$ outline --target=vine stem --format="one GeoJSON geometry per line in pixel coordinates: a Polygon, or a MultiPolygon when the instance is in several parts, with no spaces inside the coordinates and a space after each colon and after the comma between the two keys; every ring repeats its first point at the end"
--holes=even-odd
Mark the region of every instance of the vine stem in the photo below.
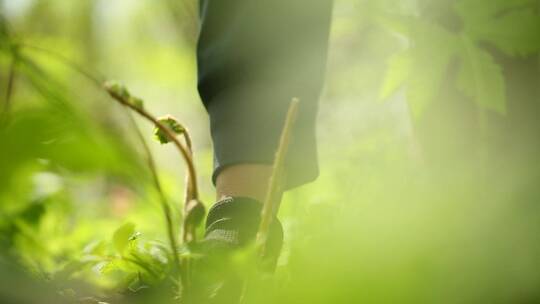
{"type": "Polygon", "coordinates": [[[261,220],[257,236],[256,244],[259,246],[260,254],[264,256],[269,229],[274,216],[278,211],[283,191],[283,185],[282,181],[285,161],[292,133],[292,129],[296,119],[298,111],[299,100],[295,97],[291,102],[289,107],[283,129],[281,135],[279,145],[275,155],[272,172],[269,182],[261,215],[261,220]]]}
{"type": "Polygon", "coordinates": [[[101,87],[104,79],[106,79],[102,75],[96,76],[95,75],[76,63],[62,55],[50,50],[37,46],[22,43],[15,46],[23,48],[34,50],[42,53],[54,58],[58,61],[71,68],[88,79],[98,87],[101,87]]]}
{"type": "MultiPolygon", "coordinates": [[[[198,190],[194,166],[191,155],[192,145],[192,140],[186,127],[182,126],[185,131],[184,136],[187,147],[187,149],[179,142],[174,133],[167,128],[148,112],[131,104],[130,102],[121,96],[110,91],[105,86],[105,90],[117,101],[133,110],[153,123],[166,134],[169,139],[174,142],[175,145],[182,155],[188,168],[189,178],[187,196],[193,199],[198,199],[198,190]]],[[[103,82],[105,78],[101,75],[97,76],[62,55],[47,49],[32,45],[26,44],[17,44],[16,46],[30,49],[38,51],[48,55],[76,71],[87,78],[98,87],[103,88],[103,82]]]]}
{"type": "MultiPolygon", "coordinates": [[[[130,101],[107,88],[104,84],[105,79],[102,75],[96,76],[87,69],[75,63],[62,55],[50,50],[36,46],[25,44],[17,44],[16,47],[26,48],[43,53],[53,58],[84,76],[99,88],[103,88],[108,92],[111,97],[122,105],[130,109],[151,122],[162,131],[166,134],[170,141],[172,141],[181,154],[187,167],[185,203],[185,210],[191,200],[195,200],[199,203],[199,195],[195,168],[192,155],[192,141],[187,128],[179,123],[184,130],[183,135],[187,147],[183,146],[172,131],[164,125],[156,118],[145,110],[134,105],[130,101]]],[[[177,244],[173,226],[172,212],[168,203],[157,174],[156,164],[148,145],[130,113],[128,112],[130,121],[134,126],[138,136],[146,153],[147,161],[155,187],[158,192],[166,221],[167,231],[175,265],[179,270],[184,287],[189,284],[189,263],[186,265],[188,269],[182,269],[177,249],[177,244]]],[[[9,104],[9,98],[11,97],[14,77],[14,71],[15,57],[8,81],[8,89],[6,95],[6,104],[9,104]]],[[[184,234],[184,238],[188,238],[189,234],[184,234]]]]}
{"type": "Polygon", "coordinates": [[[151,173],[152,179],[159,196],[159,200],[166,220],[167,233],[173,257],[173,261],[176,268],[178,271],[180,268],[180,262],[179,258],[177,242],[176,237],[174,232],[172,214],[170,206],[164,193],[158,176],[155,161],[153,157],[150,149],[147,142],[144,137],[140,129],[136,123],[131,113],[127,113],[129,118],[130,122],[135,130],[138,137],[143,147],[145,154],[148,166],[151,173]]]}
{"type": "Polygon", "coordinates": [[[110,96],[121,104],[129,108],[151,122],[163,132],[164,132],[170,141],[172,141],[179,151],[183,158],[186,164],[189,175],[189,179],[188,188],[190,192],[194,199],[198,199],[198,188],[196,176],[196,172],[194,164],[190,153],[187,148],[182,145],[174,133],[167,127],[151,114],[142,108],[136,106],[127,100],[122,96],[112,91],[105,87],[110,96]]]}
{"type": "Polygon", "coordinates": [[[11,100],[13,95],[15,79],[15,67],[17,58],[15,53],[11,56],[13,56],[12,60],[10,64],[6,88],[6,92],[4,98],[4,105],[2,111],[0,115],[0,123],[3,123],[7,117],[11,104],[11,100]]]}
{"type": "MultiPolygon", "coordinates": [[[[198,201],[198,192],[196,174],[191,152],[191,140],[189,135],[185,136],[187,148],[182,145],[174,132],[159,121],[159,120],[142,108],[136,106],[124,97],[111,90],[110,91],[105,84],[104,87],[111,97],[122,105],[134,111],[151,122],[163,132],[165,133],[169,140],[173,142],[183,157],[187,166],[188,175],[186,189],[186,201],[184,207],[186,209],[189,198],[192,198],[198,201]]],[[[179,267],[182,285],[185,291],[189,290],[190,284],[190,264],[188,260],[185,261],[185,267],[179,267]]],[[[172,218],[167,220],[168,229],[172,231],[172,218]]],[[[184,242],[190,234],[186,233],[185,219],[184,221],[184,242]]],[[[187,129],[183,126],[184,133],[188,133],[187,129]]],[[[179,255],[175,255],[175,262],[179,255]]],[[[178,265],[181,265],[180,260],[178,260],[178,265]]],[[[174,235],[171,238],[175,240],[174,235]]],[[[154,162],[152,165],[155,166],[154,162]]],[[[188,227],[191,232],[190,227],[188,227]]]]}

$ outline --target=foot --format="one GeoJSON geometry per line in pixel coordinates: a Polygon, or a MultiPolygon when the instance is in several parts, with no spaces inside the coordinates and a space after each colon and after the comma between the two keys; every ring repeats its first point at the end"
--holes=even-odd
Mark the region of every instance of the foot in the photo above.
{"type": "MultiPolygon", "coordinates": [[[[254,243],[260,222],[262,205],[259,201],[245,197],[226,197],[215,204],[209,211],[206,222],[205,238],[196,246],[204,256],[197,264],[196,275],[201,282],[200,286],[208,286],[208,282],[215,282],[213,290],[205,293],[211,293],[212,303],[235,303],[241,296],[245,274],[230,261],[233,254],[254,243]]],[[[264,257],[264,270],[273,270],[281,249],[283,238],[283,231],[280,223],[277,218],[273,218],[264,257]]]]}

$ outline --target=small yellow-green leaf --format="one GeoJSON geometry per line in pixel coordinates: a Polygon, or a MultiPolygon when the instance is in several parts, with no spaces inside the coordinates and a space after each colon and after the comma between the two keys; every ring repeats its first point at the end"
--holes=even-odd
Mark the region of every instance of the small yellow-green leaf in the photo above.
{"type": "Polygon", "coordinates": [[[110,94],[115,95],[122,98],[123,99],[128,99],[130,98],[130,94],[126,87],[123,85],[115,81],[110,80],[106,82],[105,82],[104,86],[105,88],[110,94]]]}
{"type": "Polygon", "coordinates": [[[125,251],[129,243],[131,238],[135,231],[135,225],[132,223],[128,222],[120,227],[114,232],[113,237],[113,244],[115,248],[118,253],[123,254],[125,251]]]}
{"type": "MultiPolygon", "coordinates": [[[[182,134],[185,131],[181,124],[172,116],[170,115],[166,115],[166,116],[159,118],[158,121],[166,127],[168,128],[174,133],[178,135],[182,134]]],[[[154,135],[157,141],[158,140],[161,144],[165,144],[170,142],[170,140],[166,133],[161,129],[157,126],[155,126],[154,131],[154,135]]]]}
{"type": "Polygon", "coordinates": [[[144,103],[142,99],[137,97],[131,96],[130,95],[129,101],[132,105],[139,109],[143,109],[144,105],[144,103]]]}
{"type": "Polygon", "coordinates": [[[412,58],[409,50],[408,50],[395,54],[389,59],[388,66],[385,77],[384,82],[380,90],[379,96],[380,100],[384,100],[389,97],[405,83],[408,78],[411,71],[412,58]]]}

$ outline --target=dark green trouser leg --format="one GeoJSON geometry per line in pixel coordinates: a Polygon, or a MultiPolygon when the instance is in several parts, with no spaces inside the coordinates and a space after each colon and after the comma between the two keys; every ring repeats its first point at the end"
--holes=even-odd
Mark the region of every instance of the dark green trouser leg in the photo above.
{"type": "Polygon", "coordinates": [[[300,111],[289,152],[287,164],[287,187],[291,188],[314,179],[318,173],[315,133],[315,124],[318,100],[324,77],[332,4],[332,0],[200,0],[201,28],[197,51],[199,79],[198,88],[204,104],[210,116],[211,130],[215,154],[214,180],[222,168],[239,163],[272,163],[287,109],[292,97],[298,97],[301,101],[300,111]]]}

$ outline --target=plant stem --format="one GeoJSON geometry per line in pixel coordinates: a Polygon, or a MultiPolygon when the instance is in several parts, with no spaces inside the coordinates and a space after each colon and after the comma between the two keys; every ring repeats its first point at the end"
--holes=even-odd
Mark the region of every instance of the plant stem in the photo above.
{"type": "MultiPolygon", "coordinates": [[[[145,110],[132,104],[129,100],[127,100],[122,96],[111,90],[109,90],[105,87],[110,96],[119,103],[134,111],[151,122],[167,135],[169,140],[172,141],[180,152],[186,163],[188,171],[188,181],[186,187],[186,202],[184,207],[187,206],[188,199],[192,198],[198,200],[198,192],[196,174],[191,152],[191,140],[189,135],[185,136],[187,148],[182,145],[172,130],[165,126],[160,121],[145,110]]],[[[184,292],[190,289],[190,277],[191,269],[189,260],[186,259],[182,261],[185,265],[185,267],[179,267],[181,280],[184,292]]],[[[186,231],[190,232],[192,231],[191,227],[187,227],[184,220],[184,240],[190,236],[190,233],[185,233],[186,231]]],[[[183,127],[184,133],[188,133],[187,129],[183,127]]],[[[177,264],[181,264],[179,260],[177,264]]]]}
{"type": "MultiPolygon", "coordinates": [[[[158,120],[143,109],[139,109],[120,96],[119,96],[110,92],[108,93],[116,100],[122,104],[130,108],[153,123],[164,132],[175,145],[181,153],[185,161],[188,168],[189,176],[188,190],[194,200],[198,198],[198,190],[194,166],[190,154],[182,145],[170,130],[163,125],[158,120]]],[[[17,46],[34,50],[41,52],[50,56],[76,71],[87,78],[98,87],[102,88],[103,80],[106,79],[102,76],[95,76],[86,69],[67,58],[57,53],[47,49],[36,46],[25,44],[18,44],[17,46]]],[[[192,148],[192,141],[186,127],[182,126],[186,130],[184,133],[184,139],[190,152],[192,148]]]]}
{"type": "Polygon", "coordinates": [[[36,46],[25,44],[17,44],[16,46],[33,50],[43,53],[53,58],[76,71],[80,74],[84,76],[92,82],[99,87],[101,87],[104,79],[106,79],[102,76],[94,76],[94,74],[89,72],[88,69],[84,68],[67,58],[62,55],[50,50],[36,46]]]}
{"type": "MultiPolygon", "coordinates": [[[[105,87],[105,89],[113,99],[130,109],[151,122],[167,135],[170,141],[172,141],[182,155],[187,167],[185,204],[185,208],[191,200],[195,200],[200,203],[198,197],[199,195],[195,168],[192,155],[192,141],[187,128],[181,125],[184,130],[183,135],[186,147],[183,146],[172,131],[164,125],[156,118],[145,110],[134,105],[130,101],[105,87]]],[[[134,126],[136,131],[145,151],[149,168],[151,172],[153,181],[160,197],[160,201],[166,220],[168,236],[173,256],[175,267],[180,270],[181,280],[184,287],[189,286],[189,261],[185,261],[186,265],[185,270],[181,265],[177,249],[177,244],[173,224],[172,213],[158,178],[156,164],[146,141],[131,115],[128,116],[134,126]]],[[[63,56],[54,52],[40,47],[24,44],[20,44],[16,47],[23,47],[44,53],[71,68],[88,79],[98,87],[103,89],[103,82],[105,78],[101,76],[97,77],[86,69],[63,56]]],[[[10,70],[10,75],[8,81],[8,89],[6,93],[6,110],[12,93],[14,77],[14,69],[15,57],[10,70]]],[[[194,231],[193,227],[186,227],[184,222],[184,230],[189,232],[184,234],[185,239],[190,238],[191,233],[194,231]]],[[[194,241],[194,236],[191,237],[194,241]]]]}
{"type": "Polygon", "coordinates": [[[0,115],[0,126],[4,122],[7,117],[11,104],[11,100],[13,95],[15,79],[15,69],[16,61],[17,59],[16,54],[11,55],[13,56],[9,69],[7,83],[6,88],[6,92],[4,98],[4,103],[2,111],[0,115]]]}
{"type": "Polygon", "coordinates": [[[168,237],[173,257],[174,265],[178,271],[180,268],[180,262],[178,252],[177,242],[175,234],[171,209],[166,197],[163,191],[157,172],[155,161],[150,149],[140,129],[136,123],[132,115],[128,112],[128,116],[131,124],[132,124],[143,147],[145,154],[148,166],[151,173],[153,182],[159,196],[159,201],[163,211],[166,221],[166,225],[168,237]]]}
{"type": "Polygon", "coordinates": [[[126,261],[134,264],[140,267],[146,271],[152,276],[157,279],[158,277],[159,279],[159,274],[157,273],[152,269],[143,263],[142,264],[139,260],[130,258],[128,257],[122,257],[122,259],[126,261]]]}
{"type": "Polygon", "coordinates": [[[299,100],[295,98],[291,102],[288,111],[280,139],[279,145],[275,155],[272,173],[270,179],[261,215],[261,221],[257,235],[257,239],[256,243],[260,250],[261,255],[264,256],[269,229],[273,218],[278,210],[283,191],[282,181],[284,165],[287,153],[293,127],[297,116],[299,100]]]}
{"type": "Polygon", "coordinates": [[[198,190],[197,186],[196,173],[193,161],[191,157],[191,154],[186,147],[183,146],[173,132],[169,128],[162,124],[159,120],[142,108],[137,107],[121,96],[112,91],[108,90],[107,91],[113,99],[117,101],[121,104],[129,108],[151,122],[167,135],[170,141],[172,141],[177,148],[181,154],[186,164],[189,175],[190,182],[191,182],[188,186],[189,190],[194,198],[198,200],[198,190]]]}

